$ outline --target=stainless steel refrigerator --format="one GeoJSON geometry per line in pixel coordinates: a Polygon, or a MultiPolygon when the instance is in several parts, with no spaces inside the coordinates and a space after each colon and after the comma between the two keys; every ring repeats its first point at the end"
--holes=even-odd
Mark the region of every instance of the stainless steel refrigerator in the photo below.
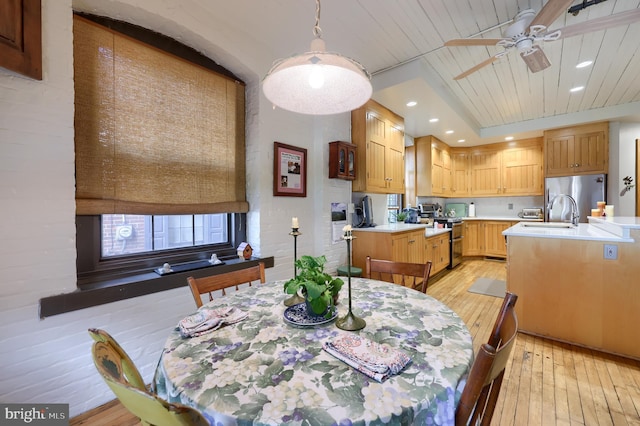
{"type": "Polygon", "coordinates": [[[606,174],[593,174],[589,175],[580,175],[563,177],[545,178],[545,220],[552,222],[571,222],[572,207],[570,200],[566,197],[561,196],[562,194],[571,196],[576,202],[578,208],[579,222],[588,223],[587,217],[591,215],[591,209],[595,209],[598,201],[606,201],[606,174]]]}

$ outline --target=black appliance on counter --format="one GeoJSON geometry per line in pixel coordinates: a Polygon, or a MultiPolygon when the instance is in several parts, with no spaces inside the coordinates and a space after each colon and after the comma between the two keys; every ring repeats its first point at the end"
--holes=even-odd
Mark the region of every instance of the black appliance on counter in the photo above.
{"type": "Polygon", "coordinates": [[[434,218],[435,222],[444,224],[445,228],[451,228],[450,237],[450,263],[448,269],[452,269],[462,262],[463,252],[462,242],[464,237],[463,232],[463,221],[461,217],[438,217],[434,218]]]}

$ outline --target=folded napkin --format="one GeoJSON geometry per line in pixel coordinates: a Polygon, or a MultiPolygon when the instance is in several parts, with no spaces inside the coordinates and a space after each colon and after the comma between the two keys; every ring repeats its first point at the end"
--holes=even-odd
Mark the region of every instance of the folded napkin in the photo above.
{"type": "Polygon", "coordinates": [[[323,349],[330,354],[343,361],[352,367],[379,382],[382,382],[392,375],[400,372],[407,364],[411,362],[411,358],[406,354],[387,345],[374,342],[368,339],[352,333],[341,333],[335,338],[328,340],[323,343],[323,349]]]}
{"type": "Polygon", "coordinates": [[[186,317],[179,322],[178,327],[183,337],[195,337],[210,332],[219,328],[224,324],[232,324],[244,320],[249,314],[233,307],[225,307],[216,309],[202,309],[193,314],[186,317]]]}

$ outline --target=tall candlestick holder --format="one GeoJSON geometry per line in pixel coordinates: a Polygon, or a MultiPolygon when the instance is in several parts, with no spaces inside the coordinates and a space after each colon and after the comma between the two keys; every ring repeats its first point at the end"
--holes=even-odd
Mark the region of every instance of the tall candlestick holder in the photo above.
{"type": "MultiPolygon", "coordinates": [[[[288,234],[293,236],[294,240],[294,259],[293,257],[294,265],[294,280],[297,276],[297,264],[296,266],[297,258],[297,237],[303,234],[298,230],[300,229],[296,227],[288,234]]],[[[291,296],[284,301],[285,306],[290,306],[305,302],[305,299],[296,293],[291,296]]]]}
{"type": "Polygon", "coordinates": [[[336,326],[341,329],[348,331],[356,331],[362,329],[366,326],[366,320],[356,316],[352,311],[351,279],[351,242],[353,238],[351,227],[348,224],[345,228],[345,232],[343,238],[347,243],[348,258],[347,264],[348,294],[348,312],[344,317],[340,318],[336,321],[336,326]]]}

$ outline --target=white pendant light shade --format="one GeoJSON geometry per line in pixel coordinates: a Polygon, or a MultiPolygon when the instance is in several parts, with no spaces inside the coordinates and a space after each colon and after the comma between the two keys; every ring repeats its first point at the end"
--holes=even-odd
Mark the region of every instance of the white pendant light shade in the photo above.
{"type": "MultiPolygon", "coordinates": [[[[263,80],[263,91],[268,100],[276,106],[289,111],[305,114],[318,115],[324,115],[341,113],[357,109],[369,100],[372,94],[372,88],[370,77],[362,65],[351,59],[335,53],[326,52],[324,41],[318,36],[311,42],[311,51],[276,62],[263,80]]],[[[317,23],[315,29],[320,30],[317,23]]]]}

